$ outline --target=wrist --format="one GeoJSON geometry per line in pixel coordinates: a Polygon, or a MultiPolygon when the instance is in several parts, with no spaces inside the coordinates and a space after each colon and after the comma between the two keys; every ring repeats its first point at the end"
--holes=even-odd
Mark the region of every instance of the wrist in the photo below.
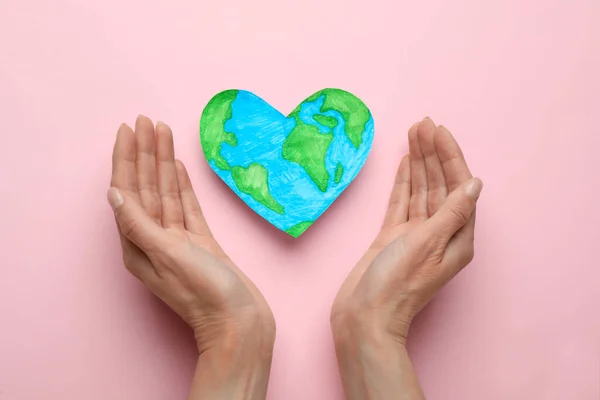
{"type": "Polygon", "coordinates": [[[332,330],[340,375],[346,396],[349,400],[372,399],[384,399],[395,398],[402,392],[403,398],[420,400],[424,398],[405,345],[405,335],[390,334],[390,319],[383,313],[359,312],[348,314],[339,314],[332,321],[332,330]]]}
{"type": "Polygon", "coordinates": [[[412,319],[409,313],[402,313],[398,309],[388,310],[381,308],[373,308],[351,305],[345,307],[342,311],[338,310],[331,318],[331,327],[334,340],[336,346],[342,346],[351,345],[355,342],[365,341],[370,342],[393,343],[405,347],[406,345],[406,340],[412,319]]]}
{"type": "Polygon", "coordinates": [[[386,327],[386,323],[377,317],[369,317],[354,314],[356,315],[345,315],[332,323],[332,334],[336,353],[339,360],[344,359],[348,361],[359,359],[363,357],[363,353],[367,353],[368,357],[376,357],[380,354],[387,353],[396,349],[404,347],[404,342],[395,340],[389,333],[386,327]]]}
{"type": "Polygon", "coordinates": [[[229,312],[224,311],[215,316],[205,318],[203,322],[193,328],[198,350],[201,355],[206,352],[215,349],[219,352],[226,353],[235,352],[242,348],[249,348],[267,356],[271,356],[276,334],[275,320],[270,309],[263,309],[254,306],[250,306],[243,309],[229,312]]]}
{"type": "Polygon", "coordinates": [[[272,359],[275,336],[275,328],[272,316],[258,315],[251,319],[246,313],[245,318],[232,321],[229,325],[210,346],[201,350],[192,388],[189,399],[221,398],[234,400],[265,398],[272,359]]]}
{"type": "Polygon", "coordinates": [[[248,332],[242,336],[240,333],[230,333],[224,336],[209,349],[200,354],[198,361],[198,367],[216,374],[227,381],[234,381],[241,377],[245,376],[252,371],[270,367],[272,358],[274,341],[263,337],[255,336],[248,332]]]}
{"type": "Polygon", "coordinates": [[[188,400],[205,399],[215,399],[244,400],[265,398],[269,379],[272,357],[260,351],[256,351],[255,346],[244,346],[236,348],[223,348],[215,347],[201,354],[198,360],[196,370],[188,400]]]}

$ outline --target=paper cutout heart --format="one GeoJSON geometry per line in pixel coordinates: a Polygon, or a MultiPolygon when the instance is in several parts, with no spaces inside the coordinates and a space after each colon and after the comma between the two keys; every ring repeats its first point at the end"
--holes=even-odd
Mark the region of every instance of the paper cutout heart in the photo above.
{"type": "Polygon", "coordinates": [[[200,123],[200,139],[206,159],[216,173],[249,207],[276,227],[295,237],[299,237],[335,200],[355,178],[365,162],[372,146],[374,131],[374,123],[370,112],[361,100],[349,93],[338,89],[324,89],[312,95],[304,101],[286,117],[263,100],[250,92],[241,90],[229,90],[221,92],[212,98],[203,111],[200,123]]]}

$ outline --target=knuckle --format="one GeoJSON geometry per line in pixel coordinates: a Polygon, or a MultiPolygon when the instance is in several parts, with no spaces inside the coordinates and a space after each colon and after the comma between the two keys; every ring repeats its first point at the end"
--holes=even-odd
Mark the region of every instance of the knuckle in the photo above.
{"type": "Polygon", "coordinates": [[[123,250],[123,263],[126,269],[130,271],[134,268],[135,263],[135,259],[134,256],[130,250],[123,250]]]}
{"type": "Polygon", "coordinates": [[[140,274],[132,254],[128,251],[124,251],[126,252],[123,252],[123,263],[124,265],[126,270],[134,276],[139,279],[141,279],[140,274]]]}
{"type": "Polygon", "coordinates": [[[127,271],[128,271],[133,275],[137,277],[139,277],[137,272],[137,268],[135,268],[135,266],[131,261],[127,260],[124,259],[124,265],[127,271]]]}
{"type": "Polygon", "coordinates": [[[202,220],[204,220],[204,216],[201,210],[199,209],[194,209],[190,211],[190,216],[195,219],[202,220]]]}
{"type": "Polygon", "coordinates": [[[474,248],[471,244],[462,252],[461,263],[464,266],[468,265],[474,258],[474,248]]]}
{"type": "Polygon", "coordinates": [[[125,219],[121,224],[122,233],[127,237],[135,237],[139,229],[139,224],[137,220],[129,218],[130,219],[125,219]]]}
{"type": "Polygon", "coordinates": [[[469,217],[467,208],[462,204],[459,204],[449,210],[452,214],[454,219],[464,224],[467,221],[469,217]]]}
{"type": "Polygon", "coordinates": [[[391,208],[393,208],[399,205],[401,201],[401,200],[400,196],[396,196],[394,195],[390,197],[388,204],[388,209],[391,208]]]}
{"type": "Polygon", "coordinates": [[[471,246],[468,251],[466,257],[468,262],[470,263],[474,258],[475,252],[474,253],[474,248],[471,246]]]}

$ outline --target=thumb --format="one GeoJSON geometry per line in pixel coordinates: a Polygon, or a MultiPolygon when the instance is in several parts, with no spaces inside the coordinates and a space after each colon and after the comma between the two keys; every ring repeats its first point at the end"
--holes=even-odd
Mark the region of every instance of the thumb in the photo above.
{"type": "Polygon", "coordinates": [[[161,228],[152,220],[141,206],[133,199],[114,187],[110,187],[107,193],[107,198],[110,205],[114,212],[116,220],[122,234],[141,249],[145,251],[155,248],[161,239],[161,228]]]}
{"type": "Polygon", "coordinates": [[[428,223],[432,230],[448,240],[461,228],[465,225],[471,216],[475,209],[476,203],[483,187],[483,182],[477,178],[473,178],[459,186],[449,195],[440,209],[429,219],[428,223]]]}

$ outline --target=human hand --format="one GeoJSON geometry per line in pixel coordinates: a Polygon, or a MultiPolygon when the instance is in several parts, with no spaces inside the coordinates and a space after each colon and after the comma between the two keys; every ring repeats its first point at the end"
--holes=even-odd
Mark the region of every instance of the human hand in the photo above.
{"type": "MultiPolygon", "coordinates": [[[[395,383],[388,382],[391,391],[408,391],[417,399],[422,396],[404,347],[412,319],[444,285],[473,259],[475,205],[482,187],[480,179],[473,179],[460,148],[448,130],[440,125],[436,127],[431,119],[427,118],[412,127],[408,133],[410,153],[401,160],[385,220],[380,232],[366,253],[347,277],[334,301],[331,314],[331,323],[343,380],[349,396],[360,393],[356,398],[367,395],[372,388],[356,386],[356,374],[364,374],[365,365],[389,368],[388,375],[398,373],[395,383]]],[[[376,386],[380,389],[387,384],[380,382],[376,386]]],[[[385,380],[385,374],[379,378],[385,380]]]]}
{"type": "Polygon", "coordinates": [[[155,127],[147,117],[139,116],[134,131],[124,123],[119,129],[113,153],[113,167],[111,185],[107,197],[114,211],[121,240],[124,264],[129,271],[138,278],[184,320],[193,329],[204,368],[199,367],[191,397],[212,395],[232,399],[241,391],[231,380],[235,378],[243,389],[243,398],[262,398],[265,394],[275,335],[275,323],[269,306],[257,288],[223,251],[212,235],[207,225],[183,163],[174,159],[173,134],[168,126],[160,122],[155,127]],[[254,392],[256,397],[244,397],[254,392]]]}

